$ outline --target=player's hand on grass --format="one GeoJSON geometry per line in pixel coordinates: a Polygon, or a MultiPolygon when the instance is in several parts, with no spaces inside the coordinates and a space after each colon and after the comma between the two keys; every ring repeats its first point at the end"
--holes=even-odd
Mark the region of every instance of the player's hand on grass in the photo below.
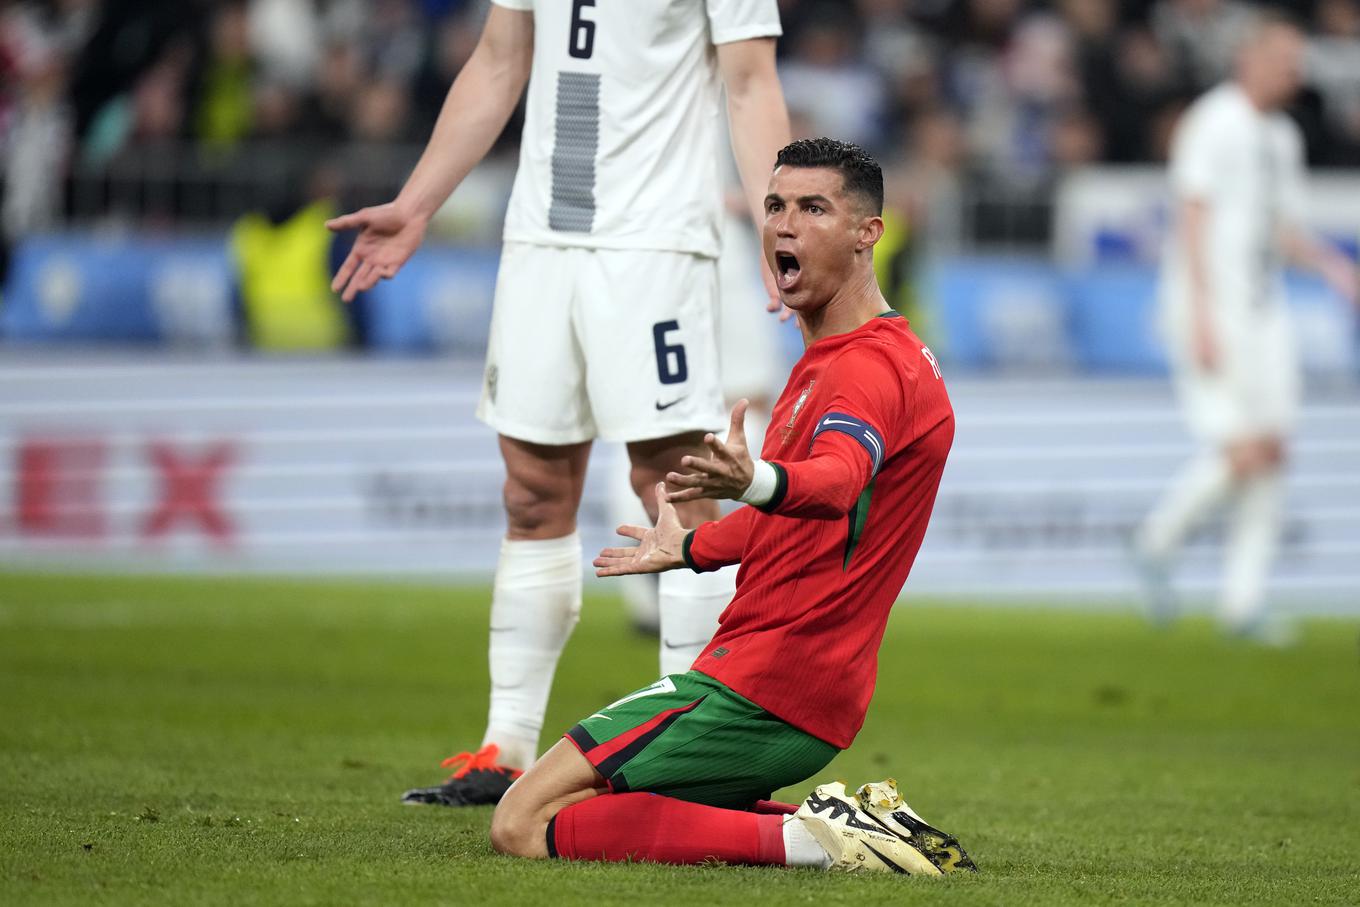
{"type": "Polygon", "coordinates": [[[345,302],[351,302],[358,293],[369,290],[381,279],[391,278],[418,248],[423,240],[428,219],[403,210],[395,202],[367,208],[328,220],[325,226],[334,232],[356,230],[360,231],[353,247],[332,281],[331,290],[341,294],[345,302]]]}
{"type": "Polygon", "coordinates": [[[593,562],[598,577],[653,573],[657,573],[684,566],[683,545],[687,530],[681,525],[674,506],[668,502],[664,483],[657,483],[656,488],[658,518],[656,526],[651,528],[628,525],[619,526],[616,531],[621,535],[638,540],[638,546],[603,549],[593,562]]]}
{"type": "Polygon", "coordinates": [[[687,474],[669,473],[666,478],[671,485],[679,486],[680,490],[670,493],[666,498],[673,503],[703,499],[739,499],[751,484],[754,474],[754,462],[750,456],[744,431],[744,419],[749,403],[743,398],[734,407],[731,414],[731,423],[725,444],[710,432],[703,439],[710,452],[706,457],[686,456],[681,459],[681,466],[693,471],[687,474]]]}

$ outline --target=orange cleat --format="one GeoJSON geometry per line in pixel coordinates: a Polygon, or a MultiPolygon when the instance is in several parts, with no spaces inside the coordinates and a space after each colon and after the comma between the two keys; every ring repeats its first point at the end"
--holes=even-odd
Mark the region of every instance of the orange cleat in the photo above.
{"type": "Polygon", "coordinates": [[[441,767],[454,769],[453,774],[440,786],[408,790],[402,797],[402,803],[412,805],[472,806],[497,804],[514,781],[523,774],[522,770],[499,765],[497,761],[500,751],[496,744],[490,742],[475,752],[461,752],[442,761],[441,767]]]}

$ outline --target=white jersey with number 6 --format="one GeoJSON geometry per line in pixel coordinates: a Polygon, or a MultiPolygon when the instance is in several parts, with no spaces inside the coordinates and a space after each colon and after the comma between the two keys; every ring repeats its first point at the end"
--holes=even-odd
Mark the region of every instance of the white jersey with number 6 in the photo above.
{"type": "Polygon", "coordinates": [[[492,0],[501,7],[534,13],[534,51],[518,172],[507,214],[504,238],[509,242],[605,249],[635,249],[686,252],[717,258],[720,247],[720,209],[722,89],[714,45],[781,34],[777,0],[492,0]]]}

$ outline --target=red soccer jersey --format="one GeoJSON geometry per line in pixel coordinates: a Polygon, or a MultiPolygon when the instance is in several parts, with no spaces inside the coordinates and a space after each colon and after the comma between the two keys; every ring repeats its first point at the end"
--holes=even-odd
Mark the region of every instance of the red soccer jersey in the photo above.
{"type": "Polygon", "coordinates": [[[954,432],[954,415],[934,357],[901,317],[889,312],[850,332],[820,340],[804,351],[775,407],[761,456],[777,466],[780,489],[765,508],[743,507],[721,520],[700,525],[686,540],[685,555],[690,567],[703,571],[740,561],[735,598],[721,616],[719,632],[693,666],[791,724],[841,749],[848,747],[863,724],[876,679],[878,652],[891,608],[904,583],[923,539],[954,432]]]}

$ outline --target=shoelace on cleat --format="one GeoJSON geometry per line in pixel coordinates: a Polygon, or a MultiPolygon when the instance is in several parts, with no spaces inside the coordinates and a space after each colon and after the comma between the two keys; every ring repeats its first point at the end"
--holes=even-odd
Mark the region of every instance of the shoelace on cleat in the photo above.
{"type": "Polygon", "coordinates": [[[455,769],[449,779],[457,780],[476,770],[488,770],[505,772],[512,778],[517,778],[523,772],[498,765],[497,761],[500,751],[496,744],[488,743],[476,752],[462,752],[447,758],[441,762],[441,767],[455,769]]]}

